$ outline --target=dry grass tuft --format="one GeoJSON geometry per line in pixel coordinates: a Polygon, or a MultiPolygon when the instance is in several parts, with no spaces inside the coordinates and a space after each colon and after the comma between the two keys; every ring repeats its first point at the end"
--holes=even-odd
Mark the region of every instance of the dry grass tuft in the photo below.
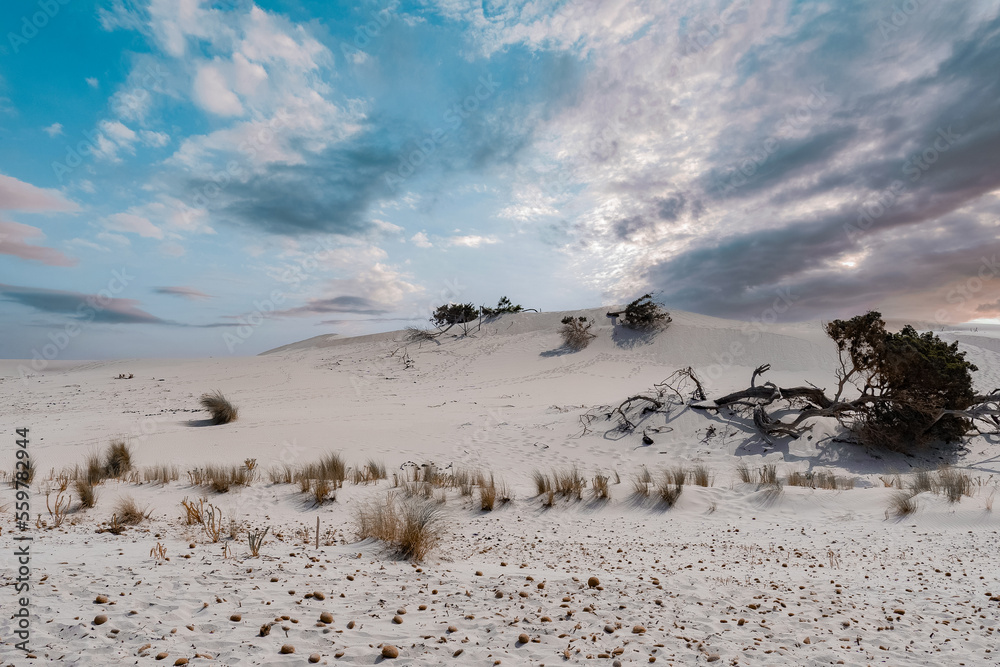
{"type": "Polygon", "coordinates": [[[383,462],[369,459],[364,466],[360,466],[353,469],[351,475],[353,484],[368,484],[387,478],[386,468],[383,462]]]}
{"type": "Polygon", "coordinates": [[[491,472],[488,481],[484,480],[484,483],[479,486],[480,504],[481,511],[493,511],[497,497],[497,487],[491,472]]]}
{"type": "Polygon", "coordinates": [[[325,479],[318,479],[313,482],[312,487],[312,495],[316,506],[319,506],[328,500],[332,501],[336,501],[336,491],[331,482],[325,479]]]}
{"type": "Polygon", "coordinates": [[[130,496],[122,496],[117,502],[114,509],[114,513],[120,523],[124,525],[137,525],[151,517],[148,508],[140,508],[134,498],[130,496]]]}
{"type": "Polygon", "coordinates": [[[633,478],[633,487],[635,495],[646,499],[649,495],[650,487],[653,481],[651,473],[646,466],[642,466],[639,473],[633,478]]]}
{"type": "Polygon", "coordinates": [[[912,475],[908,485],[911,492],[914,495],[921,493],[935,490],[934,480],[929,471],[925,470],[921,470],[912,475]]]}
{"type": "Polygon", "coordinates": [[[552,487],[549,477],[537,470],[532,471],[532,479],[536,489],[536,495],[540,496],[549,492],[552,487]]]}
{"type": "Polygon", "coordinates": [[[950,503],[959,502],[963,496],[972,496],[973,490],[973,484],[971,476],[967,473],[957,471],[951,468],[946,467],[938,472],[938,485],[944,492],[946,497],[950,503]]]}
{"type": "Polygon", "coordinates": [[[709,487],[713,485],[714,480],[707,466],[699,465],[691,469],[689,475],[695,485],[703,487],[709,487]]]}
{"type": "Polygon", "coordinates": [[[78,479],[75,483],[75,489],[80,502],[81,507],[86,508],[93,508],[96,503],[96,493],[94,485],[84,479],[78,479]]]}
{"type": "Polygon", "coordinates": [[[901,518],[910,515],[917,511],[917,503],[913,494],[902,491],[896,491],[890,499],[889,505],[886,511],[886,517],[889,518],[890,514],[896,518],[901,518]]]}
{"type": "Polygon", "coordinates": [[[106,452],[103,468],[103,476],[106,478],[119,478],[132,470],[132,450],[125,440],[120,438],[116,438],[111,441],[106,452]]]}
{"type": "Polygon", "coordinates": [[[389,545],[396,553],[398,557],[416,561],[421,561],[440,539],[440,514],[433,505],[426,503],[404,503],[400,505],[390,493],[383,501],[377,501],[361,507],[355,515],[355,526],[360,539],[375,538],[389,545]]]}
{"type": "Polygon", "coordinates": [[[145,482],[157,483],[165,485],[171,482],[179,480],[180,475],[178,466],[165,464],[160,464],[149,467],[143,468],[143,477],[145,482]]]}
{"type": "Polygon", "coordinates": [[[657,494],[662,502],[669,508],[674,506],[683,492],[683,485],[685,477],[685,471],[681,468],[676,468],[673,470],[664,472],[656,487],[657,494]]]}
{"type": "Polygon", "coordinates": [[[347,467],[345,461],[336,453],[329,453],[320,459],[318,462],[307,465],[300,470],[298,474],[300,480],[303,478],[311,480],[325,480],[329,482],[333,485],[334,489],[341,488],[347,476],[347,467]]]}
{"type": "Polygon", "coordinates": [[[210,412],[212,416],[212,423],[216,425],[226,424],[237,420],[238,416],[238,408],[231,403],[222,393],[219,389],[214,392],[202,394],[199,401],[202,407],[210,412]]]}
{"type": "Polygon", "coordinates": [[[562,496],[575,498],[580,501],[583,496],[583,491],[587,484],[586,480],[582,477],[575,465],[571,470],[555,471],[552,476],[554,483],[554,489],[557,494],[562,496]]]}
{"type": "Polygon", "coordinates": [[[295,469],[286,462],[279,467],[275,467],[268,470],[269,481],[273,484],[290,484],[294,483],[295,469]]]}
{"type": "Polygon", "coordinates": [[[776,464],[765,464],[758,469],[758,481],[761,486],[775,486],[779,484],[777,476],[777,468],[776,464]]]}
{"type": "Polygon", "coordinates": [[[741,482],[747,484],[752,484],[754,481],[754,475],[750,467],[744,462],[740,462],[736,469],[737,474],[741,482]]]}
{"type": "Polygon", "coordinates": [[[87,482],[93,485],[99,484],[104,481],[104,467],[101,461],[99,454],[95,452],[90,452],[87,456],[84,463],[85,467],[85,475],[87,482]]]}
{"type": "Polygon", "coordinates": [[[205,498],[199,499],[197,504],[190,501],[186,497],[180,502],[185,511],[185,520],[187,525],[203,525],[205,520],[205,498]]]}
{"type": "Polygon", "coordinates": [[[598,474],[596,474],[591,483],[591,489],[594,499],[599,500],[610,500],[611,496],[609,483],[610,479],[609,476],[598,474]]]}
{"type": "Polygon", "coordinates": [[[192,485],[210,488],[217,493],[227,493],[232,486],[250,486],[254,478],[254,472],[244,465],[227,467],[223,466],[209,465],[204,467],[188,471],[189,479],[192,485]]]}

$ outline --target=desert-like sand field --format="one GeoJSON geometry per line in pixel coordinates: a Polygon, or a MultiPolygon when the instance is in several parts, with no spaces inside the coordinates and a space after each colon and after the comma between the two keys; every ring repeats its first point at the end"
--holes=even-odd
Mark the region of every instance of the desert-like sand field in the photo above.
{"type": "MultiPolygon", "coordinates": [[[[597,318],[596,339],[582,351],[567,351],[556,332],[563,313],[504,315],[463,336],[408,343],[404,332],[352,338],[319,337],[251,358],[61,362],[22,378],[23,362],[0,361],[4,485],[0,497],[3,614],[0,618],[0,663],[78,665],[296,665],[300,664],[611,665],[1000,665],[1000,522],[991,506],[997,490],[1000,443],[986,435],[917,456],[877,454],[843,441],[834,423],[818,422],[808,436],[767,445],[744,417],[724,410],[704,413],[671,398],[662,410],[633,412],[638,427],[625,433],[608,414],[629,396],[650,392],[679,368],[693,367],[711,397],[746,387],[755,366],[771,363],[768,379],[780,384],[833,384],[836,349],[817,322],[763,328],[676,311],[668,329],[641,337],[612,324],[599,309],[570,314],[597,318]],[[359,513],[392,494],[398,511],[419,504],[432,509],[439,540],[420,562],[402,558],[380,540],[357,538],[359,513]],[[10,484],[17,428],[29,428],[28,447],[38,469],[30,490],[30,591],[17,594],[15,493],[10,484]],[[97,484],[95,506],[82,509],[72,477],[117,437],[132,447],[131,471],[97,484]],[[296,472],[334,452],[347,464],[346,480],[321,503],[295,479],[296,472]],[[240,409],[233,423],[212,425],[198,398],[218,389],[240,409]],[[245,470],[252,478],[221,493],[198,483],[209,465],[245,470]],[[32,661],[17,649],[17,597],[30,596],[32,661]],[[971,492],[951,503],[937,481],[943,465],[970,476],[971,492]],[[931,488],[914,495],[915,512],[901,516],[892,509],[897,494],[922,479],[931,488]],[[533,474],[572,480],[576,470],[577,490],[539,494],[533,474]],[[682,469],[685,482],[671,507],[657,493],[664,475],[682,469]],[[126,496],[149,515],[136,525],[111,526],[126,496]],[[251,556],[247,533],[268,529],[257,557],[251,556]],[[481,509],[491,475],[497,496],[491,512],[481,509]],[[188,522],[185,499],[211,518],[188,522]],[[368,462],[385,464],[385,478],[364,474],[368,462]]],[[[990,335],[947,333],[979,368],[975,385],[984,392],[1000,385],[1000,346],[990,335]]]]}

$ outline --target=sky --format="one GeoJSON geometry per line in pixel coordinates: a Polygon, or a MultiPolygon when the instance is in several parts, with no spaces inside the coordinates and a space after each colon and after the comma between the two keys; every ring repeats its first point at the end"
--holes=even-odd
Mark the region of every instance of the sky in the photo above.
{"type": "Polygon", "coordinates": [[[493,305],[503,295],[527,308],[553,311],[621,304],[650,291],[668,308],[765,323],[849,317],[875,308],[889,318],[935,323],[997,322],[1000,308],[1000,2],[863,1],[385,0],[349,3],[303,0],[8,0],[0,12],[0,357],[38,360],[247,355],[323,333],[355,335],[425,323],[434,307],[447,301],[493,305]]]}

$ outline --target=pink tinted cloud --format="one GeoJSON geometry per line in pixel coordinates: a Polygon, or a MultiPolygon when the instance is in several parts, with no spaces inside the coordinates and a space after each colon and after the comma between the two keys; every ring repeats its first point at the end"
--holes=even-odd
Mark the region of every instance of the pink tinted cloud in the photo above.
{"type": "Polygon", "coordinates": [[[49,266],[74,266],[78,263],[77,259],[70,257],[58,250],[46,246],[34,245],[27,243],[27,239],[44,239],[44,234],[39,228],[14,222],[0,221],[0,254],[15,256],[28,261],[36,261],[49,266]]]}
{"type": "Polygon", "coordinates": [[[79,205],[67,199],[57,190],[40,188],[10,176],[0,174],[0,210],[13,210],[31,212],[74,212],[79,210],[79,205]]]}
{"type": "Polygon", "coordinates": [[[162,286],[156,287],[153,291],[159,294],[178,296],[193,300],[206,299],[210,299],[214,297],[194,288],[183,286],[162,286]]]}

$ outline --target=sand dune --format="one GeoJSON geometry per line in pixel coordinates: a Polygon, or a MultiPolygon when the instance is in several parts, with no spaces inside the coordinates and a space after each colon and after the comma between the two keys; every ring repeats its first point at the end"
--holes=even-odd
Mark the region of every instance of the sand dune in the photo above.
{"type": "MultiPolygon", "coordinates": [[[[923,456],[875,455],[835,439],[833,426],[819,424],[809,437],[768,447],[737,418],[682,409],[652,416],[634,433],[624,434],[599,416],[585,433],[580,417],[597,414],[691,365],[714,396],[746,386],[753,367],[770,362],[774,382],[831,384],[835,350],[817,322],[762,327],[675,311],[669,329],[649,338],[614,327],[601,308],[593,311],[598,337],[579,353],[563,349],[556,329],[564,313],[505,315],[464,337],[406,344],[403,332],[353,338],[323,335],[251,358],[64,362],[22,380],[17,361],[0,361],[4,470],[12,470],[14,429],[27,425],[40,472],[32,488],[32,514],[51,524],[44,493],[58,485],[48,477],[105,448],[112,436],[130,440],[140,480],[105,480],[93,509],[80,509],[75,495],[66,523],[57,529],[32,527],[32,647],[41,664],[93,665],[173,663],[182,657],[192,664],[302,664],[314,653],[322,664],[649,664],[883,664],[916,665],[1000,664],[997,633],[1000,599],[997,518],[987,507],[999,476],[996,439],[974,438],[960,454],[931,450],[923,456]],[[440,545],[420,564],[398,561],[376,540],[357,541],[352,520],[359,506],[403,490],[393,486],[425,463],[446,476],[459,470],[486,470],[510,487],[512,500],[487,513],[456,487],[433,488],[443,532],[440,545]],[[383,460],[390,478],[369,484],[345,483],[334,500],[317,507],[297,484],[271,483],[266,470],[282,465],[300,467],[336,451],[352,466],[383,460]],[[894,492],[884,481],[949,462],[979,480],[973,494],[954,504],[930,490],[917,496],[917,513],[898,519],[885,514],[894,492]],[[655,476],[676,467],[706,466],[714,481],[708,488],[688,483],[672,508],[633,494],[633,478],[645,467],[655,476]],[[601,473],[610,476],[610,500],[538,497],[530,476],[575,467],[588,480],[601,473]],[[782,479],[794,471],[853,479],[853,488],[830,490],[741,482],[735,470],[742,461],[754,471],[773,463],[782,479]],[[187,471],[208,465],[241,465],[255,458],[258,480],[223,494],[192,485],[187,471]],[[185,525],[180,501],[202,497],[239,525],[237,539],[213,541],[201,526],[185,525]],[[126,494],[149,508],[152,519],[119,535],[97,531],[126,494]],[[241,409],[238,422],[211,427],[197,397],[218,388],[241,409]],[[143,467],[174,464],[181,478],[168,484],[141,483],[143,467]],[[270,528],[259,558],[250,557],[244,530],[270,528]],[[398,658],[381,658],[383,643],[397,647],[398,658]],[[150,554],[159,543],[169,561],[150,554]]],[[[1000,387],[1000,351],[992,337],[955,334],[976,365],[979,389],[1000,387]]],[[[13,492],[5,485],[2,516],[4,608],[13,597],[13,492]]],[[[21,665],[11,618],[0,618],[0,661],[21,665]]]]}

